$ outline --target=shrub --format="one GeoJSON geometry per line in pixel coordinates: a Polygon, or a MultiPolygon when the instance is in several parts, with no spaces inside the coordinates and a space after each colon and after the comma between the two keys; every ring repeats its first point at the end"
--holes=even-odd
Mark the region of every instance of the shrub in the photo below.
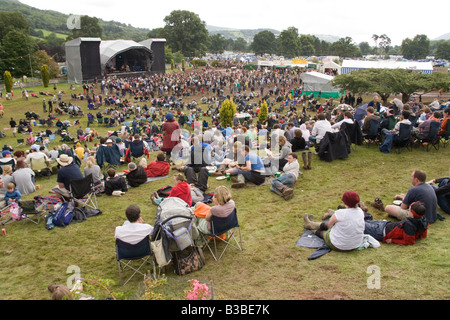
{"type": "Polygon", "coordinates": [[[49,70],[47,65],[43,65],[41,69],[41,74],[44,87],[48,87],[49,86],[50,76],[49,70]]]}

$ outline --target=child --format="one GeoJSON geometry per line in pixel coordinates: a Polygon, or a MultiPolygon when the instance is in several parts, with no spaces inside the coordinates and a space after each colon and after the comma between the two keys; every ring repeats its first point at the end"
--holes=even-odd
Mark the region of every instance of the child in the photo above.
{"type": "Polygon", "coordinates": [[[7,184],[7,191],[5,194],[4,200],[9,204],[11,203],[9,202],[18,202],[21,198],[21,194],[17,188],[16,190],[16,185],[12,182],[11,182],[7,184]]]}

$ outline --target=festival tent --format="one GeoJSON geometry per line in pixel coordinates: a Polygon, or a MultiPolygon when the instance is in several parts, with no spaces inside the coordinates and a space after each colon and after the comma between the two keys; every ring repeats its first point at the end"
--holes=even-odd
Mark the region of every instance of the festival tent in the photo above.
{"type": "Polygon", "coordinates": [[[362,69],[371,69],[375,68],[380,69],[401,69],[414,70],[418,71],[422,73],[433,74],[433,66],[431,62],[404,61],[400,61],[384,60],[376,61],[354,60],[344,60],[342,66],[341,70],[342,74],[348,74],[354,71],[362,69]]]}
{"type": "Polygon", "coordinates": [[[323,67],[322,65],[322,70],[325,71],[327,70],[325,69],[330,69],[335,70],[333,69],[337,70],[337,74],[341,74],[341,66],[333,61],[329,60],[331,61],[324,62],[323,67]]]}
{"type": "Polygon", "coordinates": [[[334,79],[334,77],[324,74],[317,72],[313,71],[311,72],[301,73],[300,77],[303,82],[303,89],[302,94],[311,95],[309,94],[314,93],[314,96],[318,96],[319,92],[321,92],[321,98],[329,98],[331,97],[336,98],[340,98],[340,92],[339,88],[333,87],[330,82],[334,79]]]}
{"type": "Polygon", "coordinates": [[[100,51],[101,67],[103,71],[108,65],[113,65],[114,67],[118,67],[124,64],[128,64],[135,68],[139,67],[143,70],[129,70],[132,71],[142,71],[146,70],[150,71],[152,62],[153,54],[151,49],[147,46],[131,40],[108,40],[106,41],[102,41],[100,45],[100,51]]]}

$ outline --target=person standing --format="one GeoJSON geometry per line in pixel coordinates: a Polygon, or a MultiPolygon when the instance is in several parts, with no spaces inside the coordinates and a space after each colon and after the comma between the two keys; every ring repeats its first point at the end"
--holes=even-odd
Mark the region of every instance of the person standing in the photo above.
{"type": "Polygon", "coordinates": [[[14,137],[16,137],[17,128],[17,124],[15,120],[12,117],[9,123],[14,137]]]}
{"type": "Polygon", "coordinates": [[[165,117],[166,121],[162,124],[162,131],[164,132],[163,141],[163,145],[160,150],[166,153],[166,161],[170,160],[171,153],[174,147],[179,143],[180,133],[180,126],[174,118],[173,114],[169,112],[165,117]]]}

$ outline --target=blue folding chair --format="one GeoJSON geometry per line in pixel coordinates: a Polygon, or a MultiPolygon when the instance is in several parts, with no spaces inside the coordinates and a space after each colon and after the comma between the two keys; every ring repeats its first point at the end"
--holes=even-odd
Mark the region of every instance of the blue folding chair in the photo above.
{"type": "Polygon", "coordinates": [[[150,246],[150,240],[149,235],[142,240],[138,243],[133,245],[123,241],[119,239],[116,239],[116,259],[118,263],[119,277],[121,285],[122,283],[122,272],[126,269],[132,269],[134,272],[127,280],[123,285],[126,285],[132,278],[136,273],[140,274],[145,277],[147,275],[140,270],[148,263],[152,265],[153,274],[156,279],[155,265],[152,252],[150,246]],[[133,261],[137,261],[140,260],[140,264],[137,268],[132,265],[133,261]]]}
{"type": "Polygon", "coordinates": [[[202,234],[203,239],[206,243],[205,245],[209,250],[216,261],[220,260],[223,255],[228,247],[231,246],[241,251],[244,250],[240,244],[242,241],[239,222],[238,223],[237,211],[235,208],[232,213],[227,217],[224,218],[218,217],[212,215],[211,224],[211,228],[212,232],[208,235],[202,234]],[[218,248],[218,244],[222,242],[226,244],[219,256],[218,248]],[[210,245],[208,241],[208,237],[211,237],[214,244],[214,250],[210,245]],[[236,238],[236,232],[240,233],[239,234],[239,242],[236,238]],[[228,235],[224,238],[220,236],[226,234],[228,235]]]}

